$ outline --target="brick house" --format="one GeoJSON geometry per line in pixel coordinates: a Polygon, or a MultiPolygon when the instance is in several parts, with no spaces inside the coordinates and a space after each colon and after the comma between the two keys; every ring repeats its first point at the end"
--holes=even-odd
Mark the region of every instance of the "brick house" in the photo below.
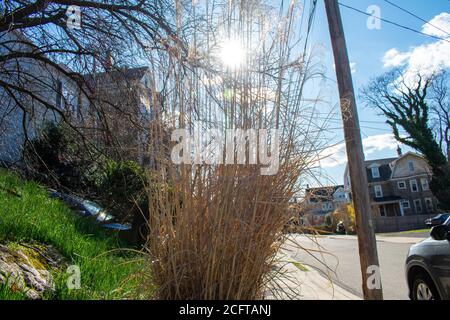
{"type": "MultiPolygon", "coordinates": [[[[365,161],[373,217],[401,217],[422,215],[426,215],[435,213],[437,208],[437,200],[433,195],[429,188],[429,183],[431,176],[431,171],[427,162],[421,155],[411,152],[402,154],[400,147],[398,150],[398,157],[392,158],[371,160],[365,161]]],[[[345,168],[344,183],[345,189],[351,198],[350,189],[351,183],[348,171],[348,167],[345,168]]]]}

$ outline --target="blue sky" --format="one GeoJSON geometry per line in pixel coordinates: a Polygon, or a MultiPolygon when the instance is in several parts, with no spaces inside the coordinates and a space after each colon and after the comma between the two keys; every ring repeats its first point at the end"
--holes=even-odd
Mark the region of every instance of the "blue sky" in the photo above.
{"type": "MultiPolygon", "coordinates": [[[[391,25],[385,22],[381,22],[381,30],[371,30],[367,28],[367,21],[368,17],[341,6],[341,12],[350,60],[354,66],[353,80],[356,93],[372,78],[389,70],[389,67],[403,64],[408,68],[425,65],[429,68],[436,69],[439,63],[444,64],[445,69],[450,67],[450,44],[391,25]]],[[[366,159],[395,157],[397,144],[390,136],[391,131],[389,126],[384,123],[385,118],[377,114],[376,110],[365,108],[358,97],[358,109],[365,149],[366,159]]],[[[450,0],[389,0],[392,2],[414,13],[427,21],[434,19],[432,24],[447,30],[450,34],[450,0]]],[[[435,29],[416,18],[394,7],[382,0],[341,0],[341,3],[366,11],[369,6],[376,5],[380,7],[381,17],[409,27],[442,37],[449,37],[440,31],[435,29]]],[[[325,64],[327,71],[327,77],[334,79],[333,58],[330,44],[329,35],[323,0],[319,0],[314,25],[311,44],[322,52],[321,62],[325,64]]],[[[319,178],[322,184],[342,183],[345,165],[344,160],[343,145],[340,144],[326,152],[333,155],[321,163],[321,170],[323,175],[319,178]]],[[[328,108],[333,108],[333,119],[331,127],[341,127],[340,114],[337,106],[338,98],[336,84],[332,81],[327,81],[327,87],[331,90],[325,90],[330,103],[328,108]]],[[[336,129],[328,135],[330,145],[343,141],[342,129],[336,129]]],[[[408,147],[402,146],[404,152],[408,151],[408,147]]],[[[324,114],[329,111],[324,105],[324,114]]]]}

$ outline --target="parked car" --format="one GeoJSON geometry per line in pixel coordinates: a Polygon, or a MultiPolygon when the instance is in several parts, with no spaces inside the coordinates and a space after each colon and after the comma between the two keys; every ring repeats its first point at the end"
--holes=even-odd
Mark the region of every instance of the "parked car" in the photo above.
{"type": "Polygon", "coordinates": [[[432,218],[425,220],[425,224],[430,227],[443,224],[450,216],[450,213],[442,213],[444,214],[439,214],[432,218]]]}
{"type": "Polygon", "coordinates": [[[343,221],[339,221],[337,224],[336,229],[336,233],[340,234],[344,234],[346,233],[345,226],[343,221]]]}
{"type": "Polygon", "coordinates": [[[450,218],[448,218],[445,223],[432,228],[430,234],[430,238],[425,240],[410,247],[406,262],[406,275],[409,291],[409,297],[414,300],[442,300],[440,299],[450,300],[450,218]]]}

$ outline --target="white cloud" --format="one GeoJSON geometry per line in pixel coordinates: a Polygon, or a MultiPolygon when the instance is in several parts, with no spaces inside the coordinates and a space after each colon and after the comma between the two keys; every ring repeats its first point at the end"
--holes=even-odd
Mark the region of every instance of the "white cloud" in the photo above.
{"type": "Polygon", "coordinates": [[[383,60],[383,66],[386,68],[392,67],[396,67],[402,65],[411,57],[411,53],[408,52],[404,53],[399,52],[397,49],[393,48],[386,52],[382,60],[383,60]]]}
{"type": "Polygon", "coordinates": [[[430,20],[428,24],[424,24],[422,27],[422,32],[431,35],[444,38],[449,37],[449,33],[450,19],[450,13],[444,12],[436,16],[431,20],[430,20]]]}
{"type": "MultiPolygon", "coordinates": [[[[386,150],[396,150],[398,143],[395,139],[393,134],[387,134],[374,135],[366,137],[362,140],[363,144],[364,151],[366,158],[370,155],[376,152],[386,150]]],[[[339,143],[323,150],[319,156],[320,159],[319,164],[322,168],[330,168],[338,166],[347,163],[347,158],[345,144],[343,143],[339,143]]]]}
{"type": "Polygon", "coordinates": [[[387,149],[391,150],[395,150],[397,147],[398,143],[395,139],[393,134],[387,133],[388,134],[384,134],[369,136],[363,139],[363,144],[365,155],[367,156],[376,152],[381,151],[387,149]]]}
{"type": "MultiPolygon", "coordinates": [[[[437,40],[434,42],[410,48],[410,50],[403,52],[398,51],[395,47],[386,52],[382,59],[384,67],[389,67],[406,66],[405,79],[411,78],[419,72],[423,75],[428,76],[435,72],[448,68],[450,68],[450,61],[449,57],[450,47],[450,35],[437,29],[429,24],[425,24],[421,27],[423,32],[432,35],[441,37],[445,40],[437,40]]],[[[433,25],[443,30],[450,30],[450,13],[441,13],[433,18],[430,22],[433,25]]]]}
{"type": "Polygon", "coordinates": [[[345,145],[344,143],[340,143],[335,145],[334,145],[327,148],[320,152],[319,157],[320,159],[317,164],[323,168],[330,168],[338,166],[344,164],[346,161],[346,154],[345,145]]]}
{"type": "MultiPolygon", "coordinates": [[[[356,73],[356,62],[350,62],[350,65],[351,73],[354,74],[356,73]]],[[[333,62],[333,70],[336,71],[335,65],[333,62]]]]}

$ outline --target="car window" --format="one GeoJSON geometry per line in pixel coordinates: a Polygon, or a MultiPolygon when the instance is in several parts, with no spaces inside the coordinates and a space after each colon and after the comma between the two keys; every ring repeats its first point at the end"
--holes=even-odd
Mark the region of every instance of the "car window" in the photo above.
{"type": "Polygon", "coordinates": [[[449,216],[444,224],[448,226],[450,226],[450,218],[449,216]]]}

